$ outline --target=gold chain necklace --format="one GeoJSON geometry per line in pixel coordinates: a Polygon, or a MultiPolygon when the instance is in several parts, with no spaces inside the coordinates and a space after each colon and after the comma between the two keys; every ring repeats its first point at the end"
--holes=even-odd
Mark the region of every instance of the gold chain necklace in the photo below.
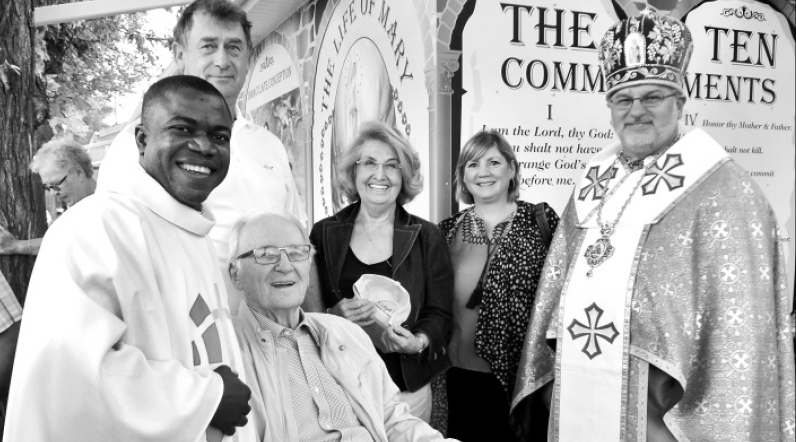
{"type": "MultiPolygon", "coordinates": [[[[614,221],[602,223],[602,210],[605,204],[624,183],[633,172],[629,172],[602,198],[600,202],[587,216],[584,221],[578,224],[578,227],[583,227],[591,218],[596,211],[597,217],[597,223],[600,228],[601,236],[594,244],[588,246],[584,255],[590,268],[587,273],[587,277],[592,277],[594,269],[603,263],[614,254],[615,248],[611,244],[610,239],[615,227],[620,220],[626,208],[639,187],[651,168],[669,147],[678,141],[680,137],[676,136],[672,142],[653,157],[653,158],[644,168],[643,173],[626,200],[622,206],[614,221]]],[[[610,167],[615,167],[619,159],[618,155],[610,167]]]]}

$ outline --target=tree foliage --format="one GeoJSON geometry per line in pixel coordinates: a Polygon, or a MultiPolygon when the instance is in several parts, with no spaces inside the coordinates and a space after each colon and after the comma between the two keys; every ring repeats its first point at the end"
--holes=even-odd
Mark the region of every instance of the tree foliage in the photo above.
{"type": "Polygon", "coordinates": [[[114,110],[114,96],[129,93],[139,82],[153,78],[159,74],[157,49],[168,47],[169,37],[162,32],[156,33],[147,22],[145,13],[133,13],[82,21],[43,26],[38,29],[36,47],[37,73],[46,80],[49,109],[49,124],[56,133],[72,132],[79,141],[88,142],[93,133],[103,127],[102,120],[114,110]]]}

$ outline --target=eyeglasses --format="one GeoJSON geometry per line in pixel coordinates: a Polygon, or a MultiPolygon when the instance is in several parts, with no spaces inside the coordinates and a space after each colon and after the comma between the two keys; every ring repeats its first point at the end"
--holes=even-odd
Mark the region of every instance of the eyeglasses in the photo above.
{"type": "Polygon", "coordinates": [[[259,247],[244,253],[236,257],[236,259],[246,258],[253,255],[256,263],[261,265],[278,264],[281,260],[283,250],[290,262],[298,262],[307,260],[309,258],[311,247],[310,245],[290,245],[292,246],[279,247],[269,246],[259,247]]]}
{"type": "Polygon", "coordinates": [[[638,100],[644,108],[653,108],[659,106],[667,98],[674,96],[679,94],[674,93],[668,95],[652,94],[637,98],[623,97],[609,100],[609,104],[613,109],[626,110],[632,107],[633,103],[638,100]]]}
{"type": "Polygon", "coordinates": [[[60,186],[63,185],[63,184],[69,175],[70,172],[67,172],[61,180],[56,184],[44,184],[42,185],[45,191],[47,191],[60,192],[61,190],[60,186]]]}
{"type": "Polygon", "coordinates": [[[390,160],[386,162],[381,163],[372,159],[368,159],[364,160],[359,160],[355,163],[368,172],[375,172],[378,170],[379,166],[383,166],[385,173],[395,173],[402,169],[402,166],[398,162],[394,160],[390,160]]]}

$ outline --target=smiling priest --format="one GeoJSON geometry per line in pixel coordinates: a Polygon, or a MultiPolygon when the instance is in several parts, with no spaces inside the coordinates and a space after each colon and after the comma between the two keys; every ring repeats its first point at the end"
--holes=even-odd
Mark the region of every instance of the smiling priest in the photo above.
{"type": "Polygon", "coordinates": [[[225,289],[209,233],[215,219],[202,205],[210,192],[224,179],[228,170],[232,118],[222,95],[209,82],[193,76],[175,76],[154,83],[144,96],[142,123],[135,130],[140,165],[129,180],[117,180],[112,187],[98,192],[73,207],[47,232],[31,280],[14,368],[4,440],[25,442],[66,441],[195,441],[252,440],[253,433],[247,425],[250,390],[233,371],[240,367],[241,358],[228,311],[225,289]]]}
{"type": "Polygon", "coordinates": [[[790,323],[791,303],[776,217],[761,190],[709,134],[698,128],[683,135],[678,125],[686,99],[681,83],[691,54],[691,32],[678,20],[646,11],[609,28],[598,52],[608,88],[607,98],[613,126],[620,140],[594,156],[586,167],[559,224],[544,267],[518,373],[512,415],[515,423],[534,423],[525,407],[539,399],[550,407],[549,441],[794,441],[794,355],[790,323]]]}

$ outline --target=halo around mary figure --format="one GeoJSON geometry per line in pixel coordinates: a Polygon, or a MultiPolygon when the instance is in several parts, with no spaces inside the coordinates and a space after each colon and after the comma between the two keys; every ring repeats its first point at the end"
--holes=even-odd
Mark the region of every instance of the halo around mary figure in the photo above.
{"type": "Polygon", "coordinates": [[[439,427],[437,417],[445,415],[441,407],[432,406],[431,380],[445,371],[451,365],[446,352],[450,334],[453,278],[452,266],[443,236],[433,224],[407,212],[402,206],[422,191],[423,182],[418,156],[409,143],[395,129],[380,122],[369,122],[362,125],[359,134],[337,164],[337,187],[353,203],[332,216],[316,223],[309,238],[317,251],[315,262],[316,273],[307,297],[318,299],[327,313],[342,316],[363,327],[372,339],[392,378],[401,391],[401,400],[408,403],[413,414],[427,421],[431,420],[432,426],[439,427]],[[408,319],[399,326],[384,328],[375,323],[371,315],[376,307],[372,301],[355,297],[353,285],[364,274],[374,274],[391,278],[400,283],[409,294],[411,307],[408,319]]]}
{"type": "MultiPolygon", "coordinates": [[[[439,224],[446,237],[454,269],[453,332],[448,348],[453,367],[447,372],[449,412],[448,436],[465,441],[500,440],[511,441],[516,439],[509,425],[509,402],[539,278],[550,240],[559,220],[554,210],[544,202],[536,205],[519,200],[520,170],[512,148],[503,136],[495,132],[479,132],[467,141],[460,154],[456,169],[456,186],[458,199],[471,206],[439,224]]],[[[543,404],[534,425],[544,437],[543,424],[548,420],[543,404]]]]}

